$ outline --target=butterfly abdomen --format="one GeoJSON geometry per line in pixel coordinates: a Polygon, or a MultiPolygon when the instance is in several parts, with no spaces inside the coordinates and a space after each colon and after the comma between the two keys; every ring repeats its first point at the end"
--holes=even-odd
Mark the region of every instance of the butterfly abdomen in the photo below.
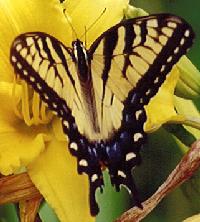
{"type": "Polygon", "coordinates": [[[72,43],[73,48],[74,60],[74,61],[76,65],[77,74],[79,81],[81,91],[81,95],[82,99],[85,119],[85,124],[89,125],[85,128],[88,129],[85,131],[86,135],[90,138],[92,134],[99,134],[100,132],[100,128],[98,120],[98,115],[96,106],[95,93],[93,84],[93,80],[91,76],[91,72],[87,51],[80,40],[77,39],[77,40],[72,43]]]}

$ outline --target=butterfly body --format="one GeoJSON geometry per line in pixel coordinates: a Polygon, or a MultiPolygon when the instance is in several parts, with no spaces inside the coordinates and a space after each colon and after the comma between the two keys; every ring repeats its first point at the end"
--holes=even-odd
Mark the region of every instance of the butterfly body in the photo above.
{"type": "Polygon", "coordinates": [[[112,27],[97,38],[88,50],[79,39],[72,42],[72,48],[67,47],[51,35],[40,32],[25,33],[17,37],[14,41],[11,48],[11,62],[17,74],[29,84],[39,93],[42,100],[61,118],[64,132],[69,137],[69,149],[72,155],[76,156],[78,173],[86,173],[89,179],[90,189],[90,198],[91,214],[96,215],[99,209],[95,199],[95,192],[97,188],[102,189],[104,185],[102,173],[102,169],[107,167],[112,184],[118,192],[121,186],[125,186],[134,197],[137,205],[141,206],[138,199],[131,173],[132,168],[140,163],[139,151],[146,140],[146,134],[144,130],[144,125],[147,120],[145,109],[150,100],[158,91],[173,66],[192,44],[194,34],[190,26],[183,20],[177,16],[166,14],[159,14],[124,21],[112,27]]]}

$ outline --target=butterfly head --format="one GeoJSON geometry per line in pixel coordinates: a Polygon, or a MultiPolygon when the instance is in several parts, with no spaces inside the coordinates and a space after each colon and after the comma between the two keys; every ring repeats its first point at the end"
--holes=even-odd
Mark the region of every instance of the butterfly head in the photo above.
{"type": "Polygon", "coordinates": [[[72,40],[72,45],[73,49],[79,46],[81,47],[85,47],[83,45],[83,42],[81,40],[77,39],[73,41],[72,40]]]}
{"type": "Polygon", "coordinates": [[[76,40],[72,42],[72,46],[76,62],[77,61],[78,61],[84,58],[88,59],[87,58],[87,53],[82,41],[81,41],[78,39],[76,39],[76,40]]]}
{"type": "Polygon", "coordinates": [[[83,57],[81,56],[85,55],[83,56],[87,57],[87,53],[85,48],[83,42],[78,39],[76,39],[76,40],[72,42],[72,46],[74,54],[76,58],[79,56],[83,57]]]}
{"type": "Polygon", "coordinates": [[[87,51],[84,46],[82,41],[81,41],[78,39],[72,42],[72,44],[74,57],[74,61],[77,67],[77,72],[82,81],[87,81],[88,79],[88,66],[89,68],[88,60],[88,56],[87,51]]]}

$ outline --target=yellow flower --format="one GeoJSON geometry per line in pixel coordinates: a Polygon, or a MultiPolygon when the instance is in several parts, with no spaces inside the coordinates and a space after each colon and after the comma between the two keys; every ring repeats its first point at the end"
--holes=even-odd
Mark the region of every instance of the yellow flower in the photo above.
{"type": "MultiPolygon", "coordinates": [[[[67,149],[67,143],[66,139],[63,135],[60,122],[40,101],[38,95],[34,92],[22,81],[14,77],[13,70],[9,62],[9,53],[11,44],[15,37],[21,33],[35,31],[41,31],[50,34],[58,39],[68,46],[71,46],[71,42],[76,36],[83,39],[87,37],[87,48],[103,32],[120,21],[123,17],[124,10],[127,6],[128,0],[90,0],[68,1],[62,5],[56,0],[28,0],[25,2],[21,0],[8,0],[0,3],[1,30],[0,37],[0,97],[2,105],[0,112],[0,172],[5,175],[16,173],[25,167],[33,182],[47,201],[53,208],[61,221],[81,221],[85,221],[89,222],[95,220],[89,215],[88,196],[88,185],[87,176],[83,175],[79,176],[76,171],[76,159],[71,156],[67,149]],[[87,31],[87,36],[85,36],[85,28],[87,31]],[[63,13],[64,8],[67,10],[63,13]]],[[[175,67],[171,74],[156,96],[146,108],[148,116],[148,121],[146,124],[146,131],[150,131],[164,123],[176,114],[174,110],[173,102],[172,98],[178,75],[175,67]],[[162,96],[166,98],[165,102],[158,106],[154,104],[160,103],[162,96]]]]}

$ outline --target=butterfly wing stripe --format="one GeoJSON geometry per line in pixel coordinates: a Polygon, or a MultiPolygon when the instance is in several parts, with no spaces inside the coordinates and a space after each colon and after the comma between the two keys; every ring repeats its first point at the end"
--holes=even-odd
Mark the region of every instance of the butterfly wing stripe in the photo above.
{"type": "MultiPolygon", "coordinates": [[[[50,49],[47,43],[47,40],[50,41],[48,37],[42,35],[40,38],[42,42],[42,50],[40,47],[40,51],[43,50],[44,50],[44,51],[46,54],[46,56],[50,62],[50,65],[52,65],[57,62],[55,60],[53,57],[50,49]]],[[[40,37],[37,37],[37,41],[39,38],[40,37]]]]}
{"type": "Polygon", "coordinates": [[[113,52],[117,44],[118,38],[117,34],[117,30],[115,30],[115,31],[110,34],[112,35],[109,35],[105,36],[104,42],[104,46],[103,50],[104,56],[105,54],[104,61],[105,65],[103,70],[102,73],[103,87],[103,100],[104,98],[105,90],[105,86],[108,78],[108,74],[111,66],[111,62],[113,54],[113,52]]]}
{"type": "Polygon", "coordinates": [[[103,71],[102,71],[103,89],[102,95],[101,110],[101,119],[103,119],[103,104],[105,96],[105,87],[107,82],[108,76],[108,74],[110,70],[112,58],[113,52],[116,46],[118,38],[117,35],[117,29],[116,32],[111,33],[111,35],[107,35],[104,40],[104,46],[103,50],[104,56],[105,54],[104,61],[105,65],[103,71]]]}
{"type": "Polygon", "coordinates": [[[132,45],[134,40],[136,36],[134,29],[132,24],[130,23],[129,25],[128,23],[126,27],[125,25],[125,35],[124,39],[125,45],[123,50],[123,54],[130,54],[132,51],[132,45]]]}
{"type": "MultiPolygon", "coordinates": [[[[147,34],[148,34],[147,28],[147,24],[146,21],[143,21],[141,24],[140,26],[139,24],[141,31],[140,30],[141,34],[140,33],[141,37],[141,42],[138,44],[143,45],[145,43],[147,34]]],[[[134,45],[134,40],[133,42],[133,47],[134,45]]]]}

